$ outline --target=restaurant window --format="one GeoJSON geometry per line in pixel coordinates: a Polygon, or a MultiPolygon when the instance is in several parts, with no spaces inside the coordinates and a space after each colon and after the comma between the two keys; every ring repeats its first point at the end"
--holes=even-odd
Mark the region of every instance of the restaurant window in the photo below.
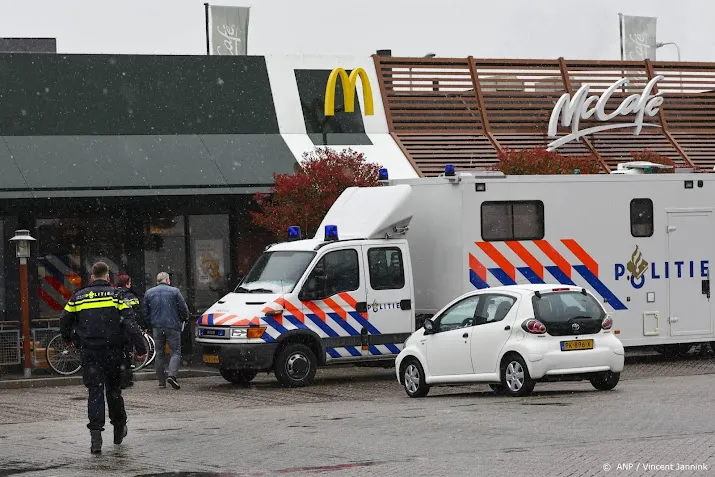
{"type": "Polygon", "coordinates": [[[630,205],[630,217],[631,233],[633,237],[649,237],[653,235],[654,228],[653,217],[653,203],[651,199],[646,198],[632,199],[630,205]]]}
{"type": "Polygon", "coordinates": [[[189,215],[189,231],[191,256],[190,261],[193,296],[192,305],[195,312],[203,312],[229,291],[227,278],[229,258],[229,219],[227,214],[219,214],[215,215],[189,215]]]}
{"type": "Polygon", "coordinates": [[[486,241],[538,240],[544,239],[544,206],[542,201],[497,201],[493,202],[483,202],[481,206],[481,231],[482,239],[486,241]]]}
{"type": "Polygon", "coordinates": [[[36,222],[37,234],[37,253],[39,308],[40,319],[56,319],[73,293],[82,287],[82,271],[81,256],[83,237],[87,223],[73,219],[40,219],[36,222]]]}
{"type": "Polygon", "coordinates": [[[170,275],[171,285],[177,287],[185,298],[187,298],[186,252],[184,216],[168,216],[152,218],[146,227],[144,237],[145,282],[147,290],[156,285],[156,277],[158,273],[164,271],[170,275]]]}

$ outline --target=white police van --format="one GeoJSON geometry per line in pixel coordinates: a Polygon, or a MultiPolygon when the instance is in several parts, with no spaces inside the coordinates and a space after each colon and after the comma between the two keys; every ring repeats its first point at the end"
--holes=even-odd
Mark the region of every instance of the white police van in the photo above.
{"type": "Polygon", "coordinates": [[[386,169],[381,171],[382,187],[346,189],[329,211],[315,237],[303,240],[297,227],[290,228],[291,241],[269,246],[237,288],[209,308],[198,320],[196,341],[203,347],[205,364],[219,368],[223,377],[232,382],[248,382],[260,371],[272,371],[284,386],[306,386],[313,380],[317,366],[345,363],[393,364],[407,337],[447,303],[471,289],[523,283],[551,283],[586,287],[601,299],[614,319],[613,331],[626,346],[657,345],[662,352],[682,353],[695,343],[715,341],[715,312],[710,299],[709,265],[715,256],[714,176],[694,173],[533,176],[505,176],[499,172],[458,173],[449,165],[441,177],[388,181],[386,169]]]}

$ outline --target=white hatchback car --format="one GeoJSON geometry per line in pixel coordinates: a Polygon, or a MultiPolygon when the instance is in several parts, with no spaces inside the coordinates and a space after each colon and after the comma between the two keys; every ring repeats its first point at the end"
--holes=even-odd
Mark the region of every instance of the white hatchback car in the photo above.
{"type": "Polygon", "coordinates": [[[427,394],[431,386],[473,383],[489,383],[494,391],[516,396],[530,395],[537,381],[587,380],[598,390],[612,390],[617,384],[624,366],[624,349],[622,343],[611,331],[612,319],[592,293],[582,287],[542,284],[497,287],[471,292],[460,297],[445,307],[408,338],[403,349],[396,358],[397,379],[410,397],[421,397],[427,394]]]}

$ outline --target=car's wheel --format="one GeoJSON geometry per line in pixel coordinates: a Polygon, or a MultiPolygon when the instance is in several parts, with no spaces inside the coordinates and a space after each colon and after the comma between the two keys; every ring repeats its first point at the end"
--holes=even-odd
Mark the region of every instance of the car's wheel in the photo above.
{"type": "Polygon", "coordinates": [[[428,394],[430,387],[426,382],[423,368],[418,360],[414,358],[410,358],[403,367],[402,375],[404,387],[406,392],[409,397],[414,398],[424,397],[428,394]]]}
{"type": "Polygon", "coordinates": [[[227,381],[234,384],[246,384],[250,382],[254,379],[258,372],[254,370],[236,370],[223,368],[219,368],[220,373],[223,378],[227,381]]]}
{"type": "Polygon", "coordinates": [[[503,361],[501,371],[501,375],[502,385],[506,394],[513,396],[526,396],[532,393],[535,383],[531,378],[527,367],[523,359],[519,356],[513,355],[503,361]]]}
{"type": "Polygon", "coordinates": [[[317,358],[311,349],[306,345],[299,343],[292,343],[284,347],[277,355],[274,366],[274,372],[279,383],[285,387],[303,387],[311,384],[315,376],[317,369],[317,358]]]}
{"type": "Polygon", "coordinates": [[[505,390],[504,386],[501,384],[489,384],[490,387],[496,394],[501,395],[505,394],[506,391],[505,390]]]}
{"type": "Polygon", "coordinates": [[[616,373],[609,371],[599,374],[589,379],[592,385],[596,389],[602,391],[608,391],[614,389],[618,383],[620,378],[620,373],[616,373]]]}

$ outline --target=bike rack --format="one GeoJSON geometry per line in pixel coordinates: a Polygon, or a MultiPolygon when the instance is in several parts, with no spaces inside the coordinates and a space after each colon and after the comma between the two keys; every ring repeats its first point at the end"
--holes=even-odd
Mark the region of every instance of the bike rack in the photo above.
{"type": "Polygon", "coordinates": [[[0,330],[0,365],[16,365],[21,363],[20,330],[14,329],[16,330],[0,330]]]}

